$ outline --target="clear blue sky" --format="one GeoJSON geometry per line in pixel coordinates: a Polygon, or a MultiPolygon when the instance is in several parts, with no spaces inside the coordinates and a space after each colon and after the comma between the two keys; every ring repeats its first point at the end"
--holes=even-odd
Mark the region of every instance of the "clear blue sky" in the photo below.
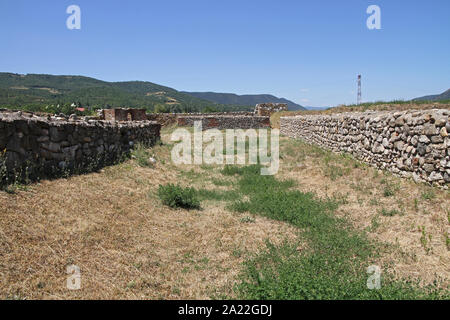
{"type": "Polygon", "coordinates": [[[269,93],[290,99],[303,105],[321,106],[356,102],[356,75],[361,72],[363,79],[363,101],[413,98],[418,96],[440,93],[450,88],[450,0],[415,1],[411,0],[328,0],[289,1],[277,0],[167,0],[161,1],[67,0],[1,0],[0,5],[0,71],[22,73],[73,74],[89,76],[109,81],[143,80],[169,86],[179,90],[229,92],[240,94],[269,93]],[[372,4],[381,6],[381,30],[370,30],[366,27],[367,7],[372,4]],[[81,30],[68,30],[66,8],[73,3],[81,7],[81,30]]]}

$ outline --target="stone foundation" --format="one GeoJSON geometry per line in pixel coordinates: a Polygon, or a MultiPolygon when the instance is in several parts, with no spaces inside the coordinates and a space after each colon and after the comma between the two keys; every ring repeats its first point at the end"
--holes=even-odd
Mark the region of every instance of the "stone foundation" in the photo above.
{"type": "Polygon", "coordinates": [[[146,114],[146,110],[144,109],[129,109],[118,108],[114,109],[104,109],[100,111],[100,117],[102,120],[113,121],[143,121],[147,120],[146,114]]]}
{"type": "Polygon", "coordinates": [[[279,103],[260,103],[262,104],[257,104],[255,108],[254,114],[258,116],[268,116],[270,117],[273,113],[278,112],[285,111],[289,110],[287,104],[279,103]]]}
{"type": "Polygon", "coordinates": [[[203,130],[211,129],[216,128],[220,130],[225,129],[249,129],[270,128],[270,117],[252,116],[222,116],[218,115],[198,116],[188,115],[190,116],[179,116],[177,120],[178,126],[193,126],[195,121],[201,121],[203,130]]]}
{"type": "Polygon", "coordinates": [[[399,112],[373,112],[345,113],[329,115],[310,115],[290,117],[280,117],[280,133],[290,137],[299,138],[337,152],[348,152],[360,160],[382,169],[386,169],[401,177],[411,177],[416,181],[424,181],[446,186],[450,181],[450,139],[448,135],[450,131],[449,110],[437,109],[420,111],[416,110],[411,110],[399,112]]]}
{"type": "Polygon", "coordinates": [[[147,121],[125,122],[95,121],[97,120],[82,121],[74,119],[68,120],[59,120],[49,117],[41,117],[30,114],[23,114],[19,112],[1,112],[0,117],[0,185],[17,176],[22,179],[29,179],[33,180],[43,177],[50,177],[63,172],[81,172],[90,171],[115,162],[128,153],[133,146],[138,142],[148,146],[153,145],[160,137],[160,125],[154,122],[147,121]]]}
{"type": "Polygon", "coordinates": [[[147,114],[147,120],[155,121],[159,123],[163,126],[171,125],[173,124],[177,124],[178,120],[177,121],[178,117],[187,117],[194,116],[198,117],[211,116],[252,116],[254,112],[241,111],[237,112],[228,112],[206,113],[153,113],[147,114]]]}

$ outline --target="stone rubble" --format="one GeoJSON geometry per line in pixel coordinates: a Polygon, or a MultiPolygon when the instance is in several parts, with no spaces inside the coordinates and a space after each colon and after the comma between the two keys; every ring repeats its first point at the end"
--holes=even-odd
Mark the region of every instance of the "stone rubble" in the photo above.
{"type": "Polygon", "coordinates": [[[261,116],[266,116],[270,117],[273,113],[277,112],[286,111],[288,110],[288,106],[287,104],[279,103],[260,103],[262,104],[257,104],[254,111],[254,115],[261,116]]]}

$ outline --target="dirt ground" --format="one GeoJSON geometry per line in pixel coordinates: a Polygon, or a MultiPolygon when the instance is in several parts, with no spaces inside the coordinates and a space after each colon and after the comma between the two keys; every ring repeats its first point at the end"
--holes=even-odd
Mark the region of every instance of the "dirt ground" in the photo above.
{"type": "MultiPolygon", "coordinates": [[[[101,172],[50,181],[18,188],[13,195],[0,191],[0,298],[5,299],[208,299],[226,294],[233,295],[232,289],[245,257],[263,247],[266,239],[276,242],[296,237],[296,229],[285,224],[259,217],[244,220],[245,216],[225,211],[225,201],[207,201],[202,204],[202,210],[176,210],[163,206],[156,194],[159,184],[178,183],[200,187],[208,186],[203,179],[188,179],[192,169],[203,171],[199,168],[176,168],[171,163],[168,148],[164,146],[153,149],[158,163],[152,168],[139,167],[134,160],[103,169],[101,172]],[[78,266],[81,271],[81,290],[67,290],[67,268],[70,264],[78,266]]],[[[209,176],[221,176],[218,168],[207,172],[209,176]]]]}
{"type": "Polygon", "coordinates": [[[369,236],[385,245],[385,250],[381,263],[399,276],[406,278],[418,278],[430,284],[436,279],[441,278],[444,286],[448,286],[450,277],[450,192],[396,177],[387,172],[378,170],[346,156],[326,152],[302,142],[283,137],[280,141],[283,158],[279,176],[297,180],[300,190],[314,192],[320,197],[336,198],[341,202],[337,214],[348,219],[355,227],[368,232],[369,236]]]}
{"type": "MultiPolygon", "coordinates": [[[[264,246],[265,239],[278,243],[286,239],[300,239],[296,229],[284,223],[245,214],[232,213],[225,208],[227,202],[210,200],[202,203],[202,210],[176,210],[163,206],[156,194],[159,184],[176,183],[203,188],[220,188],[211,183],[212,178],[222,178],[219,167],[188,166],[176,168],[171,162],[167,144],[153,149],[157,163],[154,167],[140,167],[135,160],[102,169],[100,172],[17,187],[14,193],[0,192],[0,299],[208,299],[231,295],[244,260],[264,246]],[[68,276],[66,267],[77,264],[81,271],[81,290],[69,290],[66,283],[68,276]]],[[[292,139],[281,138],[281,164],[278,178],[295,178],[301,191],[314,191],[320,197],[333,197],[341,202],[337,214],[346,217],[356,228],[365,229],[371,237],[384,244],[381,264],[403,277],[418,277],[429,283],[440,276],[447,285],[450,278],[450,259],[448,237],[450,229],[450,202],[449,192],[395,177],[362,164],[348,157],[332,154],[292,139]]],[[[163,142],[169,143],[169,131],[165,131],[163,142]]]]}

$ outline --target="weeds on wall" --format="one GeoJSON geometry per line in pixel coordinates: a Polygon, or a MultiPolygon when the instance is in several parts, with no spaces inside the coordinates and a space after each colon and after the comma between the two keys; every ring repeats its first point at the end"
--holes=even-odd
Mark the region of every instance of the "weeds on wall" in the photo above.
{"type": "Polygon", "coordinates": [[[8,183],[8,179],[6,161],[6,149],[0,151],[0,186],[5,185],[8,183]]]}
{"type": "Polygon", "coordinates": [[[136,160],[139,166],[144,167],[151,167],[154,165],[153,164],[150,160],[150,158],[154,156],[153,155],[145,145],[141,143],[137,143],[131,152],[131,157],[136,160]]]}
{"type": "Polygon", "coordinates": [[[0,151],[0,190],[10,191],[21,185],[25,185],[45,179],[65,178],[73,175],[77,175],[95,172],[106,166],[117,164],[125,161],[130,158],[131,154],[138,154],[140,159],[144,161],[144,154],[149,154],[145,144],[137,144],[134,148],[129,151],[116,150],[100,153],[96,153],[90,156],[84,158],[78,161],[45,161],[42,157],[33,161],[27,160],[21,166],[17,166],[13,169],[8,169],[8,155],[7,150],[0,151]]]}

